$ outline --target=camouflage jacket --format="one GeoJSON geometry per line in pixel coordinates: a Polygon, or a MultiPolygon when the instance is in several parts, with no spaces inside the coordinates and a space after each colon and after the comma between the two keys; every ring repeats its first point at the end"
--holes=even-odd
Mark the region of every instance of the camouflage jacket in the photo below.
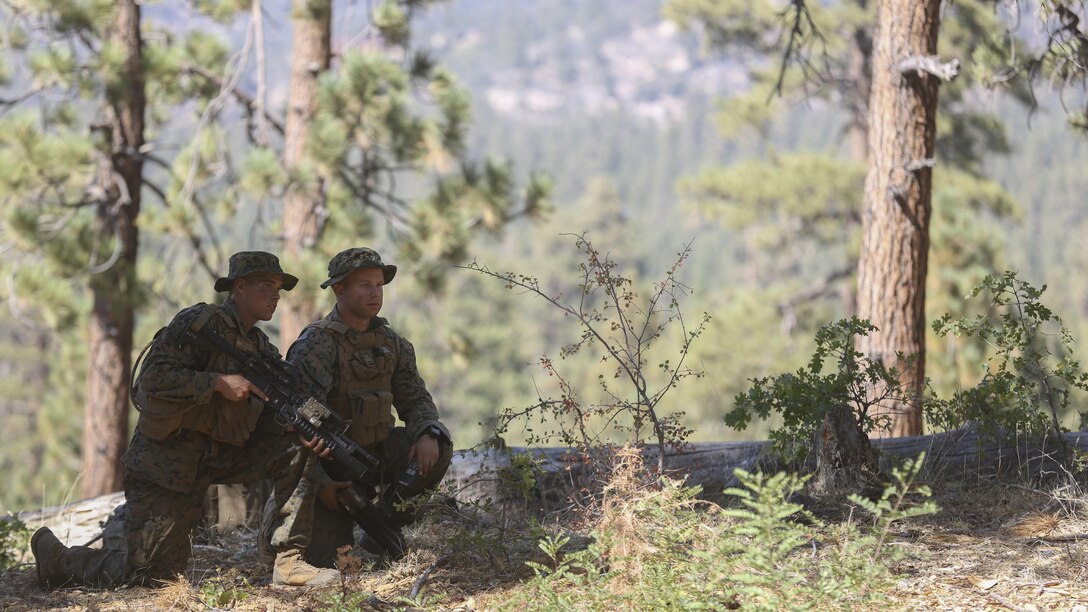
{"type": "Polygon", "coordinates": [[[229,297],[221,306],[201,303],[183,310],[157,334],[135,383],[134,403],[142,410],[138,427],[145,436],[154,440],[163,440],[182,428],[207,434],[217,441],[242,447],[252,432],[262,409],[261,401],[251,396],[248,400],[230,402],[214,391],[216,377],[222,373],[230,374],[238,371],[237,364],[226,355],[208,348],[187,337],[187,332],[198,319],[232,343],[246,351],[271,350],[278,355],[278,351],[263,331],[255,327],[246,332],[233,302],[229,297]]]}
{"type": "MultiPolygon", "coordinates": [[[[346,325],[335,308],[322,320],[308,326],[288,350],[286,359],[300,368],[308,392],[339,413],[353,419],[353,436],[358,443],[367,444],[384,436],[359,438],[358,416],[344,405],[345,389],[356,386],[375,396],[391,396],[391,403],[404,424],[410,439],[416,439],[432,426],[436,427],[449,439],[451,434],[440,422],[437,408],[418,371],[414,348],[410,342],[395,332],[382,317],[374,317],[370,329],[363,331],[355,330],[346,325]],[[359,363],[344,363],[341,351],[348,347],[374,343],[363,338],[367,335],[379,338],[378,364],[374,364],[369,354],[354,353],[352,360],[362,357],[383,371],[368,383],[358,380],[361,369],[359,363]]],[[[386,422],[381,415],[367,415],[373,425],[388,426],[392,421],[386,422]]],[[[366,405],[370,409],[379,410],[377,406],[366,405]]],[[[389,411],[387,404],[380,409],[389,411]]]]}

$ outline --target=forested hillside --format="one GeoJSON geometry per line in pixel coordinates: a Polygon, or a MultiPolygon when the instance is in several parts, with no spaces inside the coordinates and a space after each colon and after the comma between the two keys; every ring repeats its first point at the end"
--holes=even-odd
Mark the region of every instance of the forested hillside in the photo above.
{"type": "MultiPolygon", "coordinates": [[[[792,369],[804,363],[815,327],[847,313],[835,295],[784,313],[777,305],[783,294],[811,284],[805,274],[842,257],[838,252],[806,252],[809,267],[773,267],[780,293],[768,292],[761,262],[785,259],[780,241],[729,227],[718,213],[696,206],[678,190],[678,182],[709,167],[798,151],[823,151],[832,164],[846,145],[842,115],[832,106],[818,99],[794,103],[763,132],[741,130],[724,137],[715,126],[730,119],[716,114],[722,99],[747,91],[749,57],[730,56],[708,49],[697,31],[684,31],[662,16],[662,2],[572,4],[559,1],[492,2],[478,1],[441,6],[420,19],[420,35],[472,88],[476,118],[472,145],[484,154],[508,156],[526,166],[549,173],[554,180],[556,212],[546,225],[523,225],[497,252],[480,247],[479,259],[544,275],[553,259],[521,263],[531,253],[564,248],[556,234],[589,228],[593,208],[622,220],[622,229],[598,233],[601,247],[633,263],[642,274],[658,274],[681,245],[693,240],[693,253],[683,279],[697,290],[685,307],[713,314],[712,331],[694,349],[710,377],[687,383],[681,402],[697,423],[695,439],[721,439],[737,435],[721,427],[720,416],[751,377],[792,369]],[[611,208],[588,207],[604,180],[615,190],[611,208]]],[[[991,198],[989,212],[962,220],[957,211],[969,205],[962,185],[937,169],[935,235],[946,236],[949,256],[931,261],[931,317],[965,308],[961,301],[987,270],[969,263],[982,258],[971,235],[997,241],[993,271],[1013,270],[1032,283],[1049,286],[1043,300],[1063,316],[1077,338],[1085,337],[1088,281],[1076,272],[1083,251],[1064,233],[1087,228],[1083,202],[1088,177],[1079,168],[1087,152],[1084,136],[1070,129],[1055,87],[1037,87],[1038,109],[1021,106],[999,91],[976,90],[964,100],[969,109],[1002,123],[1012,152],[982,150],[980,171],[1008,192],[991,198]]],[[[954,384],[974,384],[983,374],[979,361],[952,375],[938,350],[928,374],[946,391],[954,384]]],[[[755,179],[786,182],[796,178],[786,174],[755,179]]],[[[536,351],[556,351],[556,343],[541,342],[536,351]]],[[[827,187],[812,183],[811,194],[827,187]]],[[[1039,33],[1024,25],[1029,38],[1039,33]]]]}
{"type": "Polygon", "coordinates": [[[356,0],[0,1],[0,468],[0,608],[415,609],[1085,609],[1088,403],[1088,256],[1077,238],[1088,229],[1088,15],[1083,0],[829,0],[356,0]],[[274,251],[234,260],[259,266],[227,275],[231,252],[274,251]],[[414,370],[416,364],[441,414],[440,424],[414,370]],[[257,326],[293,364],[271,356],[257,326]],[[304,333],[337,303],[340,316],[304,333]],[[199,306],[223,300],[229,288],[234,310],[199,306]],[[378,311],[407,342],[374,323],[378,311]],[[152,347],[133,387],[143,346],[152,347]]]}
{"type": "MultiPolygon", "coordinates": [[[[456,0],[424,10],[414,21],[413,44],[447,66],[471,95],[472,123],[466,139],[469,158],[509,160],[516,177],[539,171],[552,180],[552,212],[544,221],[516,220],[505,231],[473,241],[462,261],[535,276],[551,293],[577,296],[581,256],[571,235],[584,233],[634,278],[636,290],[648,295],[690,242],[692,253],[677,277],[694,291],[679,304],[691,319],[709,312],[711,325],[693,344],[688,365],[707,374],[683,381],[664,409],[685,411],[694,441],[764,437],[765,430],[731,431],[722,419],[752,378],[799,368],[811,354],[815,329],[848,313],[840,294],[782,307],[848,256],[857,238],[842,238],[833,252],[817,249],[787,228],[738,228],[679,189],[680,181],[722,164],[813,150],[835,165],[845,145],[842,112],[822,100],[768,100],[786,109],[763,131],[718,132],[720,100],[748,91],[752,57],[726,55],[708,48],[699,32],[686,30],[663,17],[660,1],[456,0]],[[800,262],[787,265],[786,250],[800,262]]],[[[415,342],[423,373],[461,448],[482,442],[500,409],[530,405],[555,390],[538,361],[544,353],[557,360],[563,347],[578,340],[579,328],[559,311],[467,269],[443,267],[444,288],[411,281],[420,271],[407,265],[387,293],[384,315],[415,342]]],[[[1081,272],[1088,259],[1075,237],[1088,228],[1085,137],[1070,130],[1055,91],[1038,86],[1039,108],[1033,112],[993,92],[973,91],[964,104],[999,118],[1007,131],[1012,153],[982,153],[981,173],[1004,187],[1014,202],[1002,216],[989,210],[970,218],[966,228],[937,226],[958,211],[957,182],[937,197],[934,233],[952,242],[965,230],[997,241],[996,273],[1008,267],[1035,284],[1048,284],[1043,300],[1065,319],[1077,339],[1088,337],[1088,279],[1081,272]]],[[[86,303],[86,296],[57,290],[40,312],[23,312],[14,301],[4,305],[0,381],[5,389],[2,465],[22,475],[0,497],[0,509],[63,500],[77,471],[85,335],[78,328],[42,341],[86,303]]],[[[169,232],[145,239],[140,275],[152,281],[137,316],[137,349],[184,303],[214,300],[209,274],[193,263],[187,243],[169,232]]],[[[275,240],[257,230],[280,211],[240,197],[235,211],[228,191],[217,204],[234,215],[219,228],[216,265],[225,266],[225,254],[236,248],[276,248],[275,240]]],[[[931,262],[933,318],[950,309],[982,276],[952,243],[951,256],[931,262]]],[[[217,24],[180,7],[148,5],[148,19],[181,30],[218,32],[241,46],[245,16],[217,24]]],[[[287,57],[291,29],[284,3],[267,5],[269,57],[287,57]]],[[[361,5],[352,5],[334,25],[334,51],[340,54],[361,44],[352,34],[366,17],[361,5]]],[[[937,385],[974,384],[983,373],[977,356],[955,375],[937,355],[929,372],[937,385]]],[[[600,367],[578,355],[561,364],[591,398],[600,367]]],[[[158,141],[165,150],[183,150],[194,125],[190,119],[165,122],[158,141]]],[[[400,235],[380,225],[367,241],[397,262],[400,235]]],[[[286,71],[272,68],[268,88],[272,107],[284,105],[286,71]]],[[[179,212],[147,211],[143,222],[151,228],[170,227],[179,212]]],[[[799,176],[786,172],[753,180],[768,183],[795,181],[799,176]]],[[[679,345],[669,336],[660,345],[665,360],[679,345]]],[[[413,197],[424,191],[418,178],[404,182],[413,197]]],[[[506,441],[518,443],[524,432],[510,431],[506,441]]],[[[248,75],[239,82],[251,91],[257,83],[248,75]]],[[[344,248],[356,242],[350,232],[341,235],[344,248]]],[[[829,186],[810,179],[813,194],[829,186]]]]}

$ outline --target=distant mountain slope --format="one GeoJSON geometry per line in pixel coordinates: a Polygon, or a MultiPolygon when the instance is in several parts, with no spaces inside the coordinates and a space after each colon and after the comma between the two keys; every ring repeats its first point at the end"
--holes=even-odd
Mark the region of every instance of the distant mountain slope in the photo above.
{"type": "Polygon", "coordinates": [[[460,0],[433,10],[420,19],[418,29],[420,42],[440,56],[478,96],[478,102],[499,115],[523,121],[545,121],[570,114],[597,115],[619,111],[647,121],[664,122],[684,119],[687,104],[696,99],[706,100],[747,85],[746,70],[736,62],[703,56],[697,37],[660,17],[661,2],[652,0],[588,2],[557,0],[528,0],[514,3],[489,0],[460,0]]]}
{"type": "MultiPolygon", "coordinates": [[[[714,101],[746,87],[745,71],[740,59],[705,55],[695,33],[679,31],[661,17],[662,0],[608,0],[581,2],[574,0],[456,0],[427,11],[417,22],[417,40],[453,69],[473,93],[477,119],[473,129],[473,146],[482,154],[510,155],[520,166],[550,171],[556,178],[559,204],[575,199],[594,174],[613,176],[633,217],[647,216],[650,228],[658,230],[700,225],[676,205],[675,179],[704,167],[752,155],[752,142],[724,142],[712,128],[714,101]]],[[[1067,278],[1067,264],[1084,259],[1057,237],[1069,228],[1088,229],[1083,196],[1088,190],[1088,174],[1081,170],[1088,159],[1088,142],[1068,127],[1054,87],[1037,87],[1042,110],[1034,114],[1001,101],[1001,96],[980,92],[973,103],[1000,116],[1008,128],[1015,151],[1009,156],[994,156],[985,163],[988,173],[1013,193],[1024,207],[1025,217],[1007,230],[1011,263],[1035,282],[1065,278],[1059,301],[1088,315],[1088,281],[1067,278]]],[[[796,108],[771,135],[779,151],[797,148],[833,149],[837,141],[833,108],[796,108]]]]}

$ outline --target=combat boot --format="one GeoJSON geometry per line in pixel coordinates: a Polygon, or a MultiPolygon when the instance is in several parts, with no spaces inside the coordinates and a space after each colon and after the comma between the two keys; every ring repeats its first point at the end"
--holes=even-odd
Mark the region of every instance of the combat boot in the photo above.
{"type": "Polygon", "coordinates": [[[273,584],[277,585],[298,586],[319,586],[329,584],[340,579],[340,571],[329,568],[316,568],[305,561],[299,549],[290,549],[276,553],[273,571],[273,584]]]}
{"type": "Polygon", "coordinates": [[[64,546],[48,527],[41,527],[33,535],[31,539],[31,549],[35,559],[38,582],[43,588],[50,590],[67,584],[72,578],[63,571],[63,556],[69,549],[64,546]]]}

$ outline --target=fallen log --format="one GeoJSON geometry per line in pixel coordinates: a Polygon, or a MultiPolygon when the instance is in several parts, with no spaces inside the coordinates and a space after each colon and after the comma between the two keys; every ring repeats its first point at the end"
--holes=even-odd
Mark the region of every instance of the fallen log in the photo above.
{"type": "Polygon", "coordinates": [[[17,513],[16,518],[23,522],[32,531],[42,526],[48,526],[65,545],[83,545],[93,542],[101,535],[103,525],[108,518],[125,500],[123,491],[108,494],[62,505],[21,512],[17,513]]]}
{"type": "MultiPolygon", "coordinates": [[[[585,485],[578,476],[582,463],[572,449],[511,447],[479,453],[459,451],[444,479],[460,502],[489,499],[504,508],[543,512],[562,509],[579,487],[585,485]],[[530,491],[515,490],[504,476],[510,469],[513,456],[527,453],[534,459],[542,475],[530,491]]],[[[881,471],[886,474],[890,464],[925,452],[924,479],[932,481],[953,473],[972,473],[981,479],[1019,472],[1034,479],[1060,475],[1064,469],[1058,458],[1062,451],[1060,443],[1053,438],[1008,440],[1000,437],[982,436],[976,427],[965,427],[940,434],[871,440],[880,455],[881,471]]],[[[725,489],[740,484],[734,474],[735,469],[778,471],[778,463],[772,458],[770,441],[691,443],[679,449],[666,448],[666,472],[685,480],[687,486],[701,486],[704,496],[715,498],[725,489]]],[[[1069,447],[1088,452],[1088,432],[1069,432],[1064,437],[1069,447]]],[[[657,447],[645,447],[644,456],[647,465],[656,465],[658,452],[657,447]]]]}
{"type": "MultiPolygon", "coordinates": [[[[545,512],[565,508],[573,491],[585,484],[581,470],[585,464],[567,448],[537,448],[510,447],[483,451],[457,451],[443,483],[461,503],[490,499],[498,508],[510,511],[545,512]],[[506,475],[518,455],[529,455],[537,466],[536,484],[527,490],[514,489],[506,475]]],[[[881,453],[882,469],[894,461],[926,452],[925,479],[932,482],[949,473],[972,473],[983,478],[1019,471],[1034,478],[1061,474],[1058,443],[1055,439],[1010,441],[981,436],[976,428],[969,427],[933,435],[872,440],[881,453]]],[[[750,471],[774,466],[768,442],[710,442],[689,444],[678,450],[669,448],[666,454],[666,469],[670,474],[684,479],[687,485],[702,487],[705,495],[713,496],[738,483],[733,473],[738,468],[750,471]]],[[[123,493],[119,492],[69,504],[18,513],[17,517],[32,529],[48,525],[65,544],[86,544],[98,537],[106,520],[124,500],[123,493]]],[[[1073,448],[1088,451],[1088,432],[1065,433],[1065,441],[1073,448]]],[[[646,447],[644,454],[648,465],[656,465],[657,447],[646,447]]]]}

